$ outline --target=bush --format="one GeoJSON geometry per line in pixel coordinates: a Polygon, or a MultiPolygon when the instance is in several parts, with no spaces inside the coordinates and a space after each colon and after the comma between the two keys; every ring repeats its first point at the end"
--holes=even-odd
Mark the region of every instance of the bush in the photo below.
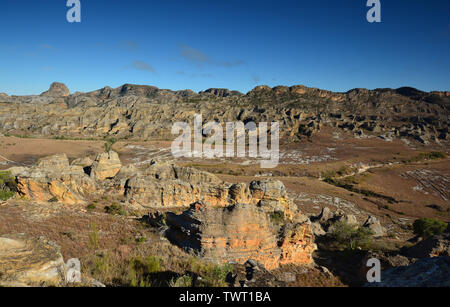
{"type": "Polygon", "coordinates": [[[169,282],[169,286],[172,287],[184,287],[184,288],[188,287],[192,287],[193,283],[193,282],[192,278],[188,275],[184,275],[178,278],[174,278],[169,282]]]}
{"type": "Polygon", "coordinates": [[[88,246],[93,250],[97,250],[99,247],[99,235],[97,227],[98,226],[94,223],[92,223],[91,228],[91,233],[89,233],[88,238],[88,246]]]}
{"type": "Polygon", "coordinates": [[[117,139],[111,138],[109,139],[107,139],[104,145],[104,149],[106,153],[107,152],[111,151],[113,146],[117,141],[117,139]]]}
{"type": "Polygon", "coordinates": [[[93,203],[89,204],[86,208],[88,210],[95,210],[96,209],[96,205],[93,203]]]}
{"type": "Polygon", "coordinates": [[[413,229],[415,234],[424,238],[427,238],[432,236],[438,234],[442,233],[447,227],[447,223],[435,219],[427,218],[423,218],[416,220],[413,224],[413,229]]]}
{"type": "Polygon", "coordinates": [[[9,171],[0,171],[0,199],[1,201],[5,201],[14,196],[16,189],[16,184],[15,179],[11,174],[9,171]]]}
{"type": "Polygon", "coordinates": [[[284,212],[280,211],[275,211],[271,213],[270,214],[270,218],[273,223],[277,225],[283,224],[285,217],[284,212]]]}
{"type": "Polygon", "coordinates": [[[196,258],[192,258],[191,257],[188,270],[200,276],[197,281],[195,286],[206,287],[227,287],[226,279],[227,275],[231,272],[233,272],[233,267],[229,264],[220,265],[208,263],[206,263],[199,261],[196,258]]]}
{"type": "Polygon", "coordinates": [[[152,287],[151,273],[157,273],[161,271],[161,261],[158,257],[149,256],[144,258],[140,257],[137,257],[129,261],[129,269],[128,273],[129,281],[131,287],[152,287]]]}
{"type": "Polygon", "coordinates": [[[373,233],[369,228],[361,227],[351,224],[339,221],[332,225],[332,229],[328,236],[330,239],[334,240],[337,245],[348,249],[353,250],[359,247],[362,248],[367,247],[371,241],[373,233]]]}
{"type": "Polygon", "coordinates": [[[110,206],[105,206],[104,208],[106,213],[114,215],[118,215],[127,216],[128,214],[128,212],[123,208],[124,207],[115,203],[114,203],[110,206]]]}

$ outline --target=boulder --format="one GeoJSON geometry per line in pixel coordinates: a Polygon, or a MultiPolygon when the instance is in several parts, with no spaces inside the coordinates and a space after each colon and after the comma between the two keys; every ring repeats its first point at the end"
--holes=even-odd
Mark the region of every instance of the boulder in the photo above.
{"type": "Polygon", "coordinates": [[[253,203],[260,207],[267,212],[283,212],[285,217],[289,219],[294,219],[298,211],[296,206],[290,199],[287,194],[286,188],[282,182],[278,180],[272,179],[267,179],[260,181],[252,181],[249,185],[249,191],[252,198],[247,202],[253,203]]]}
{"type": "Polygon", "coordinates": [[[27,199],[44,202],[55,199],[57,201],[67,204],[85,204],[84,196],[96,190],[96,185],[94,181],[86,175],[81,166],[70,165],[66,155],[60,154],[40,159],[35,167],[27,168],[16,168],[12,169],[12,173],[16,178],[17,186],[17,190],[19,194],[27,199]]]}
{"type": "Polygon", "coordinates": [[[314,222],[315,223],[311,223],[312,229],[313,232],[316,237],[322,236],[326,235],[326,233],[324,229],[322,227],[320,223],[314,222]]]}
{"type": "Polygon", "coordinates": [[[83,157],[85,158],[80,158],[76,159],[71,162],[71,165],[76,166],[80,166],[84,168],[89,167],[91,167],[94,162],[93,160],[88,157],[83,157]]]}
{"type": "Polygon", "coordinates": [[[36,166],[39,168],[44,170],[47,169],[50,171],[59,171],[65,169],[69,167],[69,161],[65,153],[62,154],[58,154],[46,157],[39,159],[36,166]]]}
{"type": "Polygon", "coordinates": [[[406,256],[414,258],[421,258],[443,256],[450,256],[450,233],[446,232],[441,234],[433,236],[419,242],[415,245],[411,247],[406,250],[406,256]]]}
{"type": "Polygon", "coordinates": [[[99,180],[103,180],[107,179],[112,178],[119,172],[122,165],[117,153],[113,151],[108,151],[110,152],[105,152],[98,155],[92,165],[90,175],[92,179],[99,180]]]}
{"type": "Polygon", "coordinates": [[[314,219],[317,220],[320,224],[324,224],[328,222],[328,221],[334,217],[334,215],[332,211],[327,207],[323,207],[321,213],[314,219]]]}
{"type": "Polygon", "coordinates": [[[36,239],[23,234],[16,234],[12,235],[4,235],[0,237],[0,286],[56,286],[61,285],[64,281],[65,265],[58,246],[51,242],[49,242],[42,238],[36,239]]]}
{"type": "Polygon", "coordinates": [[[450,280],[448,277],[450,274],[450,257],[446,256],[447,257],[438,257],[421,259],[411,265],[405,266],[401,266],[386,270],[382,272],[381,281],[380,283],[369,283],[365,286],[374,287],[450,287],[450,280]]]}
{"type": "Polygon", "coordinates": [[[380,222],[377,218],[373,216],[369,216],[365,223],[364,222],[363,227],[366,227],[372,230],[374,234],[374,237],[380,237],[385,235],[386,233],[386,229],[382,226],[380,222]]]}

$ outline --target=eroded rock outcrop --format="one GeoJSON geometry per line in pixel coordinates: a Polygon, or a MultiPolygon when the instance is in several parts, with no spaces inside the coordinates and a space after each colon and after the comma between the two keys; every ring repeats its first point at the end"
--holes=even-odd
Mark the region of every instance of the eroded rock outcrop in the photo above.
{"type": "Polygon", "coordinates": [[[223,208],[215,208],[198,203],[191,206],[191,208],[180,215],[169,213],[167,217],[167,224],[169,228],[166,233],[170,241],[189,251],[193,251],[209,261],[221,263],[229,262],[244,263],[249,259],[254,259],[270,270],[277,268],[281,264],[287,264],[291,263],[299,265],[309,264],[313,262],[311,255],[316,248],[310,224],[288,225],[280,237],[269,216],[262,208],[249,204],[238,204],[223,208]]]}
{"type": "Polygon", "coordinates": [[[237,120],[245,122],[251,121],[264,122],[269,118],[280,123],[280,135],[297,140],[306,137],[312,137],[324,127],[330,127],[362,136],[377,136],[389,141],[398,138],[407,138],[423,143],[448,141],[448,111],[446,107],[450,100],[447,92],[436,92],[428,93],[409,88],[368,90],[364,89],[355,89],[342,94],[303,86],[279,86],[272,88],[265,86],[259,86],[245,95],[225,89],[212,89],[198,93],[187,90],[173,91],[157,88],[153,86],[126,84],[117,88],[106,87],[89,93],[75,93],[71,95],[63,84],[54,83],[48,91],[39,96],[19,96],[1,97],[2,108],[0,112],[0,132],[24,133],[39,136],[56,135],[78,137],[103,137],[108,136],[144,139],[151,137],[172,137],[171,133],[172,122],[192,122],[192,117],[195,112],[203,114],[205,120],[215,120],[223,124],[237,120]]]}
{"type": "Polygon", "coordinates": [[[54,243],[49,242],[42,238],[37,239],[29,237],[23,234],[16,234],[14,235],[5,235],[0,237],[0,286],[40,286],[44,285],[49,286],[56,286],[62,284],[64,280],[65,265],[61,254],[58,247],[54,243]]]}
{"type": "Polygon", "coordinates": [[[18,194],[27,199],[45,202],[50,200],[54,200],[69,204],[80,204],[84,203],[86,194],[96,191],[96,186],[95,181],[88,177],[84,171],[83,167],[75,165],[69,165],[68,157],[64,154],[60,154],[44,158],[39,160],[36,166],[28,168],[21,167],[11,169],[11,173],[16,177],[18,194]]]}
{"type": "Polygon", "coordinates": [[[91,167],[90,174],[91,178],[98,180],[103,180],[108,178],[112,178],[119,172],[122,165],[117,153],[113,151],[108,151],[110,152],[105,152],[98,155],[93,163],[91,167]]]}
{"type": "Polygon", "coordinates": [[[58,97],[65,97],[70,95],[70,92],[66,85],[62,83],[56,82],[55,82],[51,84],[49,90],[45,92],[42,93],[41,96],[58,97]]]}

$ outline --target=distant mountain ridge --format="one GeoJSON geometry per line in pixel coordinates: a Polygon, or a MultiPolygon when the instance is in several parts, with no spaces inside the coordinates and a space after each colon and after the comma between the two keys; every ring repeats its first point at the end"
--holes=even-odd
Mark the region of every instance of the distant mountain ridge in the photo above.
{"type": "Polygon", "coordinates": [[[415,140],[424,144],[446,142],[448,138],[450,92],[446,91],[425,92],[409,87],[394,89],[387,88],[371,90],[358,88],[339,93],[300,85],[271,87],[267,86],[257,86],[246,94],[222,88],[213,88],[197,93],[191,90],[174,91],[147,85],[125,84],[116,88],[107,87],[86,93],[77,92],[70,95],[69,89],[62,83],[53,83],[47,91],[38,96],[14,96],[0,95],[0,129],[3,133],[26,134],[48,137],[62,136],[73,137],[109,137],[145,139],[152,138],[171,138],[171,126],[174,121],[192,122],[193,113],[201,113],[205,122],[212,120],[220,122],[239,121],[248,121],[262,122],[279,121],[282,135],[293,140],[312,137],[323,128],[327,127],[352,133],[357,137],[379,137],[389,140],[404,138],[415,140]]]}

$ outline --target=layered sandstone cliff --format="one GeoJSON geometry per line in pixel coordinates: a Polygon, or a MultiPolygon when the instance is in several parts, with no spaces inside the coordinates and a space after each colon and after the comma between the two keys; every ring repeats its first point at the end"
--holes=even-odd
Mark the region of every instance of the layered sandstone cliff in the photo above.
{"type": "Polygon", "coordinates": [[[258,206],[247,204],[238,204],[223,208],[210,207],[200,203],[191,206],[191,208],[180,215],[172,214],[167,214],[167,224],[169,228],[167,234],[169,240],[190,252],[194,252],[204,258],[216,263],[223,263],[232,262],[242,264],[249,259],[255,260],[262,264],[265,268],[271,270],[285,264],[307,265],[313,263],[312,254],[317,249],[311,227],[308,223],[292,224],[288,222],[285,227],[286,228],[281,234],[277,233],[278,228],[274,226],[268,214],[258,206]]]}

